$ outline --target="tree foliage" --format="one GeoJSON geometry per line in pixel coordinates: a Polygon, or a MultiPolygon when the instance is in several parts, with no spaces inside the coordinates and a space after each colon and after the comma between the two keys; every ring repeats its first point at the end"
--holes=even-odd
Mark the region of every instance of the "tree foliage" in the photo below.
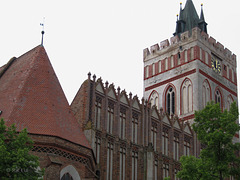
{"type": "Polygon", "coordinates": [[[200,152],[200,159],[192,156],[186,157],[182,156],[180,160],[182,169],[178,174],[178,177],[186,180],[190,179],[197,180],[210,180],[218,179],[222,180],[228,177],[232,176],[238,179],[240,178],[240,160],[239,155],[240,147],[239,143],[234,143],[233,139],[236,133],[240,130],[240,126],[235,122],[238,118],[238,109],[236,103],[232,103],[231,107],[229,111],[226,110],[222,112],[220,108],[219,104],[215,104],[211,102],[202,110],[195,112],[195,118],[193,126],[194,131],[197,133],[198,140],[206,147],[200,152]]]}
{"type": "Polygon", "coordinates": [[[10,179],[25,180],[32,179],[30,180],[39,179],[43,176],[43,170],[38,170],[39,164],[38,157],[35,156],[29,153],[33,146],[33,141],[28,137],[26,128],[25,130],[24,128],[19,134],[16,130],[16,128],[14,124],[11,126],[7,128],[3,119],[1,119],[0,124],[0,175],[1,179],[10,179]]]}

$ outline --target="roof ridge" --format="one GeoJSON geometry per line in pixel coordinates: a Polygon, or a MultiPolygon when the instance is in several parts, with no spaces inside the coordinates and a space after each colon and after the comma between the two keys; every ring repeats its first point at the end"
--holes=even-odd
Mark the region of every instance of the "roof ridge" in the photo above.
{"type": "Polygon", "coordinates": [[[2,70],[0,72],[0,79],[3,75],[9,68],[12,64],[17,58],[16,57],[12,57],[8,62],[8,63],[4,65],[2,70]]]}

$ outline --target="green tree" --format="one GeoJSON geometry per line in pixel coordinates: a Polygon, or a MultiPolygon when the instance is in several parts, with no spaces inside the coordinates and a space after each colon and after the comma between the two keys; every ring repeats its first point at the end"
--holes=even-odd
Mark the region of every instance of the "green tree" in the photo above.
{"type": "Polygon", "coordinates": [[[222,112],[220,108],[219,104],[215,104],[211,102],[202,110],[195,112],[195,120],[193,126],[194,131],[197,133],[198,139],[203,144],[207,147],[200,152],[200,159],[192,156],[186,157],[182,156],[180,160],[181,164],[181,171],[176,175],[180,178],[187,180],[208,180],[212,180],[217,179],[222,180],[228,177],[232,176],[238,179],[240,178],[240,157],[239,159],[240,143],[233,143],[233,139],[236,133],[240,130],[240,126],[235,122],[238,118],[238,110],[236,102],[232,103],[231,107],[229,111],[226,110],[222,112]]]}
{"type": "Polygon", "coordinates": [[[26,128],[25,130],[24,128],[19,134],[16,130],[16,128],[14,124],[11,126],[7,128],[3,119],[1,119],[0,124],[0,176],[2,180],[7,179],[27,180],[30,179],[32,180],[37,179],[42,179],[43,174],[43,170],[36,170],[39,166],[39,162],[37,157],[29,153],[33,146],[33,141],[28,137],[26,128]]]}

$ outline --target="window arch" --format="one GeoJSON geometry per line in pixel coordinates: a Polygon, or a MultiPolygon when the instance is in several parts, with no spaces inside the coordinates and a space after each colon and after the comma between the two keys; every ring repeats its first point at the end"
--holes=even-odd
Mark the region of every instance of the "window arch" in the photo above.
{"type": "Polygon", "coordinates": [[[172,88],[174,87],[170,85],[167,89],[165,98],[165,102],[166,106],[165,108],[166,112],[170,115],[171,114],[175,114],[175,108],[176,110],[175,105],[175,99],[176,93],[174,88],[172,88]]]}
{"type": "Polygon", "coordinates": [[[189,113],[193,111],[193,90],[191,81],[189,79],[185,79],[185,80],[182,85],[181,91],[182,95],[181,93],[182,107],[182,114],[184,114],[189,113]]]}
{"type": "Polygon", "coordinates": [[[155,106],[154,105],[158,108],[156,109],[159,109],[159,96],[157,92],[155,91],[153,91],[150,96],[149,101],[151,104],[151,106],[155,106]]]}
{"type": "Polygon", "coordinates": [[[211,89],[208,81],[206,79],[203,83],[202,90],[202,99],[203,109],[211,99],[211,89]]]}
{"type": "Polygon", "coordinates": [[[68,173],[66,173],[62,176],[61,180],[73,180],[72,176],[68,173]]]}
{"type": "Polygon", "coordinates": [[[227,109],[229,112],[232,102],[233,104],[233,99],[231,95],[229,95],[227,99],[227,109]]]}
{"type": "Polygon", "coordinates": [[[72,179],[77,180],[81,180],[81,179],[77,171],[72,165],[69,165],[65,167],[61,170],[60,175],[60,179],[63,180],[70,180],[72,179]]]}
{"type": "Polygon", "coordinates": [[[222,94],[219,88],[216,88],[215,93],[214,97],[215,95],[214,99],[215,97],[215,103],[219,103],[221,110],[223,106],[222,101],[222,94]]]}

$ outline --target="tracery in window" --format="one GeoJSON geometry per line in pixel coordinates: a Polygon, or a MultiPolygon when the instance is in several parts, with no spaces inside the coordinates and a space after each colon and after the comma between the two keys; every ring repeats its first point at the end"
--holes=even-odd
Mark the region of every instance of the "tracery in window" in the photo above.
{"type": "Polygon", "coordinates": [[[221,93],[219,89],[218,88],[215,92],[215,103],[219,103],[220,107],[221,109],[222,107],[222,100],[221,93]]]}
{"type": "Polygon", "coordinates": [[[170,114],[174,114],[175,112],[175,92],[172,86],[170,86],[167,91],[166,96],[166,111],[170,116],[170,114]]]}

